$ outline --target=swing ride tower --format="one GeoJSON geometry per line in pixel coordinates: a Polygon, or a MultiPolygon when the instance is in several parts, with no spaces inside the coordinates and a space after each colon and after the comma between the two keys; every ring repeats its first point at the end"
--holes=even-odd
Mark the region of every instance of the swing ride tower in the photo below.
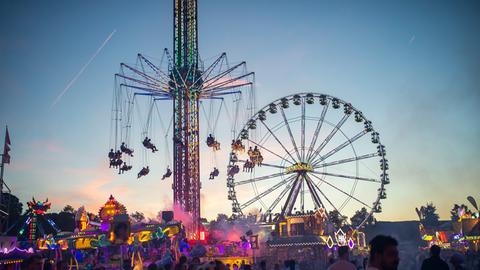
{"type": "Polygon", "coordinates": [[[174,124],[173,137],[174,169],[173,189],[174,203],[191,215],[193,223],[190,225],[189,232],[198,235],[200,215],[200,180],[199,157],[199,103],[201,84],[201,72],[198,68],[198,35],[197,12],[197,0],[174,0],[174,28],[173,34],[174,40],[173,45],[174,67],[169,74],[173,81],[182,83],[170,83],[173,96],[174,124]]]}
{"type": "MultiPolygon", "coordinates": [[[[180,208],[191,218],[192,222],[187,224],[187,238],[196,240],[199,235],[200,213],[200,119],[199,113],[202,99],[209,102],[220,101],[227,106],[223,96],[230,96],[235,109],[231,129],[233,138],[237,133],[235,125],[252,116],[255,105],[253,89],[255,76],[253,72],[248,72],[244,61],[233,65],[229,64],[226,53],[221,53],[210,65],[204,66],[204,62],[199,59],[198,45],[197,0],[174,0],[173,54],[166,48],[159,62],[138,53],[136,65],[121,63],[119,73],[115,74],[114,100],[112,106],[112,127],[114,141],[111,147],[111,152],[119,152],[118,145],[129,145],[133,115],[138,99],[147,97],[150,101],[150,107],[142,137],[152,137],[148,130],[151,122],[153,108],[157,102],[173,102],[173,132],[169,135],[165,134],[165,139],[170,137],[173,144],[173,203],[180,208]]],[[[117,157],[110,157],[110,165],[122,173],[128,170],[115,165],[121,155],[117,157]]],[[[143,170],[138,174],[137,179],[147,175],[145,164],[143,170]]],[[[132,161],[127,153],[125,160],[119,160],[125,165],[132,161]]],[[[152,150],[152,145],[143,144],[143,151],[152,150]]],[[[168,154],[168,145],[160,151],[168,154]]],[[[161,180],[171,177],[166,173],[161,180]]],[[[152,166],[154,171],[159,166],[152,166]]],[[[165,163],[170,164],[168,157],[165,163]]],[[[132,166],[127,166],[129,171],[132,166]]],[[[125,153],[125,147],[121,152],[125,153]]]]}

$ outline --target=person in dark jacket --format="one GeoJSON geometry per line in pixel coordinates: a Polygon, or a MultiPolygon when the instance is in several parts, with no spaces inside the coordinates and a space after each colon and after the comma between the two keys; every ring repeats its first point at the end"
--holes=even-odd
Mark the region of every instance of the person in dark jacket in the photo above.
{"type": "Polygon", "coordinates": [[[432,245],[430,249],[430,258],[425,259],[422,264],[421,269],[422,270],[449,270],[449,267],[447,263],[443,260],[440,257],[441,248],[437,245],[432,245]]]}

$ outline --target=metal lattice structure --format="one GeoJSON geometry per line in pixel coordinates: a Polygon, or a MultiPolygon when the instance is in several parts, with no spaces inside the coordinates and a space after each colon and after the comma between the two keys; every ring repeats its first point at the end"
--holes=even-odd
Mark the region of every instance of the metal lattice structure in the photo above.
{"type": "Polygon", "coordinates": [[[201,99],[207,99],[211,100],[220,99],[225,95],[242,95],[247,91],[253,100],[253,91],[254,73],[246,71],[246,62],[230,65],[224,52],[205,69],[203,62],[199,59],[198,44],[197,0],[174,0],[173,58],[166,48],[162,57],[158,63],[139,53],[137,63],[133,65],[122,63],[119,72],[116,76],[116,85],[112,119],[116,122],[115,127],[115,148],[128,137],[129,130],[122,135],[116,136],[123,127],[131,128],[131,117],[129,113],[133,111],[136,96],[149,96],[153,102],[164,100],[173,100],[173,191],[174,203],[191,215],[193,223],[188,229],[189,238],[196,238],[198,234],[200,215],[200,154],[199,147],[200,141],[199,104],[201,99]]]}
{"type": "Polygon", "coordinates": [[[258,111],[246,124],[232,145],[227,176],[228,199],[232,201],[232,211],[237,215],[242,215],[253,209],[260,210],[265,221],[273,220],[290,215],[301,214],[323,209],[328,213],[333,212],[345,217],[354,215],[355,211],[364,208],[365,215],[363,219],[358,221],[357,226],[361,226],[372,214],[382,212],[381,200],[386,198],[386,185],[390,183],[388,175],[388,164],[385,147],[380,141],[379,133],[375,131],[372,124],[363,113],[347,102],[329,95],[313,93],[302,93],[284,97],[274,101],[258,111]],[[259,129],[263,130],[263,135],[258,137],[259,129]]]}

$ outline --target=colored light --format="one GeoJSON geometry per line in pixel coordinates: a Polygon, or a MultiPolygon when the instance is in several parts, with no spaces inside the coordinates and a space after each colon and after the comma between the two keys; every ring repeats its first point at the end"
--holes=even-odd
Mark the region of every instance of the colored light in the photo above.
{"type": "Polygon", "coordinates": [[[329,236],[326,243],[329,248],[332,248],[334,244],[333,240],[331,236],[329,236]]]}
{"type": "Polygon", "coordinates": [[[353,240],[352,239],[351,237],[348,242],[348,245],[350,249],[354,249],[353,248],[355,244],[353,240]]]}

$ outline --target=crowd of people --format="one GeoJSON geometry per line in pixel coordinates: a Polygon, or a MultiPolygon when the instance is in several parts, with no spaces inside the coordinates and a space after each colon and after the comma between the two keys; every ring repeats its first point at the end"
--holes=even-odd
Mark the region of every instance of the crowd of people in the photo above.
{"type": "MultiPolygon", "coordinates": [[[[129,260],[125,260],[123,264],[123,269],[128,270],[140,270],[144,269],[153,270],[262,270],[303,270],[305,265],[294,260],[286,260],[282,262],[270,263],[261,259],[251,265],[244,261],[238,264],[226,264],[218,260],[202,262],[199,257],[188,258],[182,255],[176,262],[171,257],[168,261],[163,257],[159,257],[150,261],[137,263],[133,265],[129,260]]],[[[395,270],[399,268],[401,258],[398,247],[398,241],[392,237],[383,235],[378,235],[369,242],[369,256],[363,261],[362,265],[354,264],[350,259],[350,252],[349,248],[345,246],[339,247],[336,254],[337,259],[330,261],[327,270],[355,270],[359,269],[368,270],[395,270]]],[[[441,255],[441,248],[434,244],[430,249],[430,254],[429,258],[424,259],[420,266],[407,269],[424,270],[441,270],[445,269],[460,270],[470,269],[475,270],[480,270],[480,258],[477,257],[467,263],[463,254],[457,253],[453,253],[446,262],[441,255]]],[[[60,270],[71,269],[64,260],[54,263],[44,259],[38,255],[34,255],[24,261],[21,269],[30,270],[60,270]]],[[[307,269],[325,269],[325,266],[314,265],[308,265],[307,269]]],[[[101,265],[100,267],[83,268],[81,269],[100,270],[109,270],[101,265]]]]}

